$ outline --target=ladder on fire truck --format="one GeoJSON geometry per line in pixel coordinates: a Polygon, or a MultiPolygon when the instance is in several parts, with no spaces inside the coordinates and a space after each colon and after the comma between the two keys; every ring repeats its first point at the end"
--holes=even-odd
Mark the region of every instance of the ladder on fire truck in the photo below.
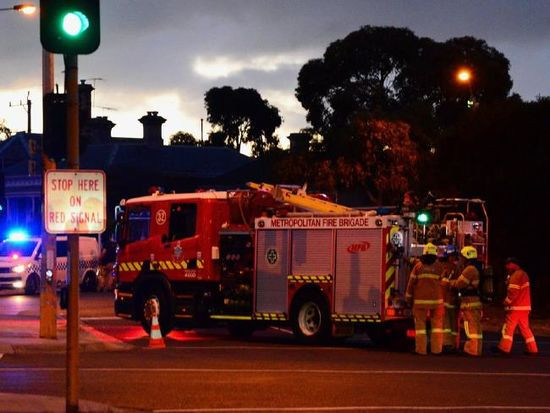
{"type": "Polygon", "coordinates": [[[278,185],[274,185],[263,183],[260,184],[252,182],[248,182],[247,185],[249,188],[270,193],[276,201],[290,204],[309,212],[343,214],[364,214],[360,211],[355,209],[317,198],[306,193],[306,186],[293,190],[282,187],[278,185]]]}

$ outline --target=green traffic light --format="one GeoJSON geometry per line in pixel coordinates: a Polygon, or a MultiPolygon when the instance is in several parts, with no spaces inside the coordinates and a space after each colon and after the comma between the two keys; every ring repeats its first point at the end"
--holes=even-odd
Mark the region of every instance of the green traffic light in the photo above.
{"type": "Polygon", "coordinates": [[[417,221],[422,224],[427,224],[430,220],[430,216],[429,214],[425,212],[420,212],[417,217],[417,221]]]}
{"type": "Polygon", "coordinates": [[[62,27],[64,32],[69,35],[74,37],[79,35],[88,29],[89,25],[89,21],[86,15],[79,11],[72,11],[67,13],[63,16],[62,23],[62,27]]]}

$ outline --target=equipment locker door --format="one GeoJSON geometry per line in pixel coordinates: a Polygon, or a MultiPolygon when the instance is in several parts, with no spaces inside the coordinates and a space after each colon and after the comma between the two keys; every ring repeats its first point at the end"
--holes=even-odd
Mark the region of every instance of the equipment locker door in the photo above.
{"type": "Polygon", "coordinates": [[[287,298],[288,254],[289,231],[283,230],[263,230],[257,232],[256,264],[256,312],[286,312],[287,306],[287,298]]]}
{"type": "Polygon", "coordinates": [[[335,314],[379,314],[382,309],[381,296],[382,278],[381,274],[382,264],[382,230],[377,228],[371,229],[341,229],[337,231],[335,282],[335,314]]]}

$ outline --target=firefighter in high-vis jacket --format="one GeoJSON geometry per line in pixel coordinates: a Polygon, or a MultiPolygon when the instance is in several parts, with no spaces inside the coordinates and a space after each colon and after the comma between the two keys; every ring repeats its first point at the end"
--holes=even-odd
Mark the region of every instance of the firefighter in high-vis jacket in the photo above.
{"type": "Polygon", "coordinates": [[[505,323],[502,330],[502,337],[497,348],[500,352],[509,353],[512,346],[514,333],[517,325],[524,339],[526,348],[525,353],[530,355],[534,355],[538,353],[537,345],[533,334],[529,326],[529,313],[531,309],[529,276],[520,266],[519,261],[515,258],[508,258],[506,261],[506,272],[508,273],[507,286],[507,295],[504,301],[506,314],[505,319],[505,323]]]}
{"type": "MultiPolygon", "coordinates": [[[[447,353],[455,353],[459,348],[460,339],[459,334],[459,322],[458,318],[459,306],[459,299],[457,290],[450,287],[449,283],[443,283],[444,297],[444,304],[445,310],[443,326],[443,351],[447,353]]],[[[456,280],[460,274],[458,264],[458,253],[456,249],[452,244],[445,246],[439,259],[444,271],[443,277],[450,281],[456,280]]]]}
{"type": "Polygon", "coordinates": [[[443,338],[443,323],[444,311],[442,281],[442,267],[437,261],[437,247],[429,242],[424,248],[422,257],[412,270],[406,292],[406,299],[409,305],[412,304],[413,313],[415,324],[415,352],[423,355],[427,354],[427,335],[426,322],[429,316],[431,326],[430,339],[430,349],[432,354],[439,354],[442,352],[443,338]]]}
{"type": "Polygon", "coordinates": [[[464,328],[467,340],[464,345],[464,352],[473,356],[480,356],[482,353],[482,339],[483,339],[481,322],[482,314],[482,305],[479,294],[479,289],[481,265],[477,258],[477,250],[472,246],[465,246],[461,251],[461,261],[463,265],[463,269],[459,277],[455,280],[450,281],[450,287],[458,289],[460,300],[460,311],[464,324],[464,328]]]}

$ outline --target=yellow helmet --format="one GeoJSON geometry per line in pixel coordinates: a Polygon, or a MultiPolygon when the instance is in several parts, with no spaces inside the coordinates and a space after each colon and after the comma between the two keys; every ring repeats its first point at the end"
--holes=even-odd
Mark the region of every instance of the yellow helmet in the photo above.
{"type": "Polygon", "coordinates": [[[428,243],[424,246],[423,251],[423,255],[432,255],[437,256],[437,248],[434,244],[430,243],[428,243]]]}
{"type": "Polygon", "coordinates": [[[472,246],[465,246],[461,251],[461,255],[467,259],[477,259],[478,255],[476,248],[472,246]]]}

